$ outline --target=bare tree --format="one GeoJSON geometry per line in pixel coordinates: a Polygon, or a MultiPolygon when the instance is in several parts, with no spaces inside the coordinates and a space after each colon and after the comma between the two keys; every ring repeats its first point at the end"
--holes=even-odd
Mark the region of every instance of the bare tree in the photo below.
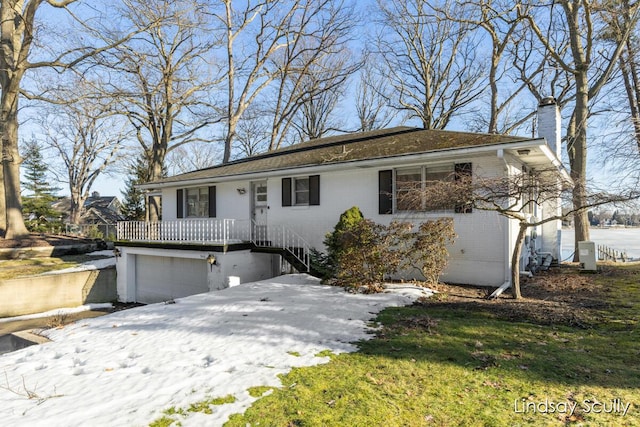
{"type": "MultiPolygon", "coordinates": [[[[134,129],[136,138],[145,153],[144,158],[149,160],[149,179],[153,181],[162,177],[167,153],[185,144],[204,140],[203,129],[218,120],[215,104],[210,98],[211,90],[217,82],[212,76],[210,53],[217,41],[208,35],[207,18],[203,12],[204,6],[196,0],[173,1],[169,0],[124,0],[125,9],[121,13],[131,21],[139,35],[135,38],[100,57],[99,64],[107,67],[111,76],[108,82],[103,84],[108,96],[118,100],[122,111],[134,129]]],[[[155,222],[159,217],[160,208],[158,197],[149,197],[149,219],[155,222]]]]}
{"type": "MultiPolygon", "coordinates": [[[[584,207],[588,203],[587,183],[587,139],[588,131],[587,124],[591,106],[590,101],[594,100],[611,77],[629,36],[631,28],[624,28],[618,41],[607,48],[604,44],[598,42],[598,36],[606,25],[601,14],[605,9],[612,13],[621,13],[624,7],[620,2],[604,3],[579,0],[560,0],[547,7],[548,13],[542,22],[537,21],[531,13],[522,13],[531,29],[545,50],[545,55],[551,57],[558,67],[570,75],[575,85],[574,103],[566,134],[571,176],[575,183],[573,193],[575,240],[577,249],[578,241],[589,240],[589,225],[586,211],[575,207],[584,207]],[[554,39],[564,37],[568,43],[569,49],[566,53],[558,50],[554,39]],[[542,28],[554,28],[551,34],[542,28]],[[554,6],[559,5],[560,10],[554,6]]],[[[632,21],[637,20],[637,8],[632,14],[632,21]]]]}
{"type": "MultiPolygon", "coordinates": [[[[464,2],[462,5],[445,3],[442,7],[436,6],[437,13],[445,19],[467,25],[471,31],[481,30],[491,42],[491,51],[487,77],[489,92],[489,105],[488,114],[482,114],[479,118],[484,124],[484,131],[491,133],[510,133],[531,117],[532,113],[525,113],[516,110],[513,118],[515,104],[521,103],[520,95],[526,88],[526,83],[522,81],[506,85],[501,83],[505,80],[515,80],[511,72],[511,66],[507,61],[510,46],[514,43],[513,37],[521,23],[524,6],[520,5],[520,11],[514,2],[498,0],[464,2]]],[[[532,108],[525,111],[533,111],[532,108]]]]}
{"type": "Polygon", "coordinates": [[[304,80],[303,86],[306,94],[296,115],[292,120],[292,124],[298,135],[298,140],[319,139],[331,132],[340,130],[344,126],[336,111],[337,106],[343,94],[343,85],[349,75],[341,73],[337,74],[333,71],[341,69],[338,63],[335,69],[328,64],[317,69],[313,66],[304,80]]]}
{"type": "Polygon", "coordinates": [[[449,208],[453,205],[470,212],[474,209],[494,212],[518,223],[518,231],[510,261],[511,276],[510,280],[514,299],[521,298],[520,279],[522,249],[529,229],[554,221],[560,221],[578,212],[585,212],[594,207],[617,202],[627,202],[640,197],[640,192],[633,190],[622,193],[590,192],[584,205],[561,211],[555,208],[571,200],[572,180],[560,177],[557,170],[533,170],[525,173],[520,171],[503,176],[456,175],[444,180],[422,183],[403,183],[403,192],[399,194],[399,203],[406,208],[417,210],[434,210],[449,208]],[[545,211],[558,213],[536,219],[532,213],[540,206],[545,207],[545,211]]]}
{"type": "Polygon", "coordinates": [[[259,96],[277,80],[279,84],[273,109],[273,132],[276,136],[269,146],[273,149],[279,145],[280,135],[286,134],[286,123],[299,106],[299,99],[307,94],[297,86],[298,76],[308,76],[308,67],[324,57],[343,50],[349,22],[345,12],[347,5],[341,0],[281,0],[277,1],[265,0],[247,1],[243,8],[235,9],[236,4],[229,0],[224,0],[224,11],[213,10],[212,14],[222,26],[226,35],[226,49],[227,67],[225,71],[226,84],[225,145],[223,164],[232,158],[233,143],[236,139],[238,125],[248,108],[256,102],[259,96]]]}
{"type": "Polygon", "coordinates": [[[92,187],[96,179],[118,160],[118,154],[127,137],[126,124],[123,120],[118,120],[115,114],[107,107],[102,106],[92,98],[84,97],[79,101],[73,104],[64,104],[51,109],[48,115],[44,116],[41,125],[45,131],[46,139],[45,144],[53,150],[63,163],[65,173],[58,175],[60,182],[67,182],[70,193],[70,223],[79,224],[85,201],[90,196],[92,187]]]}
{"type": "MultiPolygon", "coordinates": [[[[423,0],[396,0],[386,1],[378,0],[381,30],[376,42],[377,52],[383,59],[390,86],[387,96],[391,105],[413,118],[419,119],[425,129],[443,129],[447,127],[454,116],[462,114],[486,88],[481,84],[484,65],[476,55],[479,41],[474,38],[469,24],[453,21],[440,16],[433,7],[434,2],[423,0]]],[[[447,0],[444,4],[439,4],[441,8],[457,13],[458,8],[454,7],[454,3],[447,0]]]]}
{"type": "Polygon", "coordinates": [[[28,234],[22,215],[22,207],[20,191],[20,166],[21,160],[18,144],[18,117],[20,96],[24,94],[23,79],[28,71],[50,68],[54,68],[61,72],[75,67],[87,59],[120,43],[132,35],[116,35],[115,39],[104,36],[102,43],[92,39],[89,42],[100,46],[90,46],[86,40],[81,44],[71,47],[63,40],[56,40],[52,37],[43,42],[45,36],[37,33],[39,27],[36,16],[44,4],[57,9],[67,9],[77,0],[1,0],[0,8],[0,124],[2,163],[0,170],[0,232],[6,238],[18,238],[28,234]],[[38,40],[46,47],[63,47],[52,51],[41,48],[37,59],[33,59],[32,54],[38,40]]]}
{"type": "Polygon", "coordinates": [[[220,147],[216,144],[209,142],[193,142],[192,144],[179,146],[169,152],[166,160],[166,167],[168,174],[172,175],[185,173],[210,167],[218,164],[221,156],[220,147]]]}
{"type": "Polygon", "coordinates": [[[326,9],[314,17],[315,23],[308,25],[314,28],[314,32],[299,35],[271,61],[278,72],[273,89],[266,93],[273,93],[274,101],[264,103],[272,107],[267,110],[272,117],[272,131],[268,150],[277,149],[285,143],[291,141],[291,127],[295,126],[299,134],[300,115],[308,110],[310,102],[315,99],[339,98],[339,93],[344,91],[348,78],[354,74],[362,64],[348,47],[348,43],[351,39],[356,18],[353,8],[349,5],[335,2],[326,4],[326,9]]]}
{"type": "Polygon", "coordinates": [[[624,114],[632,126],[633,130],[633,134],[637,151],[640,152],[640,60],[640,42],[638,39],[638,34],[637,19],[635,19],[635,11],[638,7],[638,3],[631,5],[628,0],[622,0],[623,8],[621,13],[604,13],[604,18],[608,26],[604,33],[603,38],[614,43],[623,43],[624,46],[619,58],[619,75],[622,81],[626,98],[626,103],[628,107],[624,114]],[[629,36],[625,37],[628,30],[629,36]]]}
{"type": "Polygon", "coordinates": [[[368,131],[385,128],[391,124],[397,115],[397,110],[390,109],[386,98],[383,94],[385,93],[385,79],[380,76],[372,64],[374,60],[369,57],[367,62],[362,69],[360,73],[360,79],[355,90],[355,105],[358,122],[356,132],[368,131]]]}
{"type": "MultiPolygon", "coordinates": [[[[268,151],[276,131],[272,129],[271,124],[264,118],[269,116],[269,112],[259,109],[254,103],[245,113],[244,117],[238,124],[236,137],[237,145],[237,158],[250,157],[260,153],[268,151]]],[[[280,140],[280,145],[285,141],[280,140]]],[[[272,149],[278,148],[277,146],[272,149]]]]}

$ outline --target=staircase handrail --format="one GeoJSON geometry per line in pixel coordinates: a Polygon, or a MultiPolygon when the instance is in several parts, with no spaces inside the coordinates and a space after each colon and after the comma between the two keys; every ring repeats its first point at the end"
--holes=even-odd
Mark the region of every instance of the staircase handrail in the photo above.
{"type": "Polygon", "coordinates": [[[251,243],[257,247],[267,247],[278,248],[286,251],[290,254],[305,266],[306,272],[310,272],[310,258],[311,246],[301,235],[284,225],[266,225],[258,224],[252,219],[252,224],[251,243]],[[302,253],[297,253],[296,249],[300,250],[302,253]]]}

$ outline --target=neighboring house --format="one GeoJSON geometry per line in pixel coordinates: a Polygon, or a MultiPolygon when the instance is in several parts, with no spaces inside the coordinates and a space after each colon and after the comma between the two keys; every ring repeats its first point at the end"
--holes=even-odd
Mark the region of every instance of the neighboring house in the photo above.
{"type": "MultiPolygon", "coordinates": [[[[121,214],[121,204],[119,200],[116,196],[102,196],[97,192],[93,192],[91,196],[86,199],[81,216],[80,224],[76,225],[69,225],[71,229],[77,228],[78,232],[83,231],[89,226],[96,226],[101,233],[106,237],[116,231],[112,226],[124,218],[121,214]]],[[[63,216],[63,221],[69,224],[69,219],[71,202],[68,197],[65,197],[54,203],[53,208],[60,212],[63,216]]]]}
{"type": "MultiPolygon", "coordinates": [[[[516,222],[491,212],[454,207],[436,212],[406,211],[396,197],[407,181],[426,181],[459,174],[491,176],[520,173],[524,169],[555,169],[559,179],[570,180],[560,161],[560,117],[556,103],[548,102],[539,109],[540,138],[432,130],[403,127],[330,137],[305,142],[253,157],[144,184],[141,188],[162,195],[163,221],[157,223],[123,222],[118,224],[118,290],[120,299],[126,301],[155,302],[276,275],[281,272],[281,262],[284,258],[300,270],[307,270],[309,248],[322,249],[326,233],[332,230],[342,212],[357,205],[368,219],[385,224],[395,219],[417,222],[431,218],[452,217],[458,238],[449,249],[450,261],[442,279],[449,282],[499,286],[510,280],[510,258],[518,229],[516,222]]],[[[553,221],[531,231],[523,256],[523,266],[529,263],[528,257],[542,253],[557,260],[560,255],[560,221],[553,221]]],[[[530,214],[537,217],[556,215],[560,202],[533,208],[530,214]]]]}

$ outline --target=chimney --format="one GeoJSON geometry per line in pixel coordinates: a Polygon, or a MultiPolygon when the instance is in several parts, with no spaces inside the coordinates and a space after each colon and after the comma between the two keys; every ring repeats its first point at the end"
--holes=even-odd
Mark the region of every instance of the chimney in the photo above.
{"type": "Polygon", "coordinates": [[[541,100],[537,110],[538,122],[538,138],[544,138],[549,146],[558,158],[561,159],[561,117],[559,108],[554,97],[549,96],[541,100]]]}

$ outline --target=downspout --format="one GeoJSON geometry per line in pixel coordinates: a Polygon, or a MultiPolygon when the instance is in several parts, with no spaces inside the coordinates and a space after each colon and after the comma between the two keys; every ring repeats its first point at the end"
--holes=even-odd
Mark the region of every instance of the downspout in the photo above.
{"type": "MultiPolygon", "coordinates": [[[[489,299],[496,298],[511,286],[510,271],[510,251],[511,221],[506,217],[507,227],[505,227],[504,246],[504,283],[493,292],[489,297],[489,299]]],[[[497,149],[497,158],[503,161],[505,173],[509,174],[509,166],[504,156],[504,149],[497,149]]]]}

